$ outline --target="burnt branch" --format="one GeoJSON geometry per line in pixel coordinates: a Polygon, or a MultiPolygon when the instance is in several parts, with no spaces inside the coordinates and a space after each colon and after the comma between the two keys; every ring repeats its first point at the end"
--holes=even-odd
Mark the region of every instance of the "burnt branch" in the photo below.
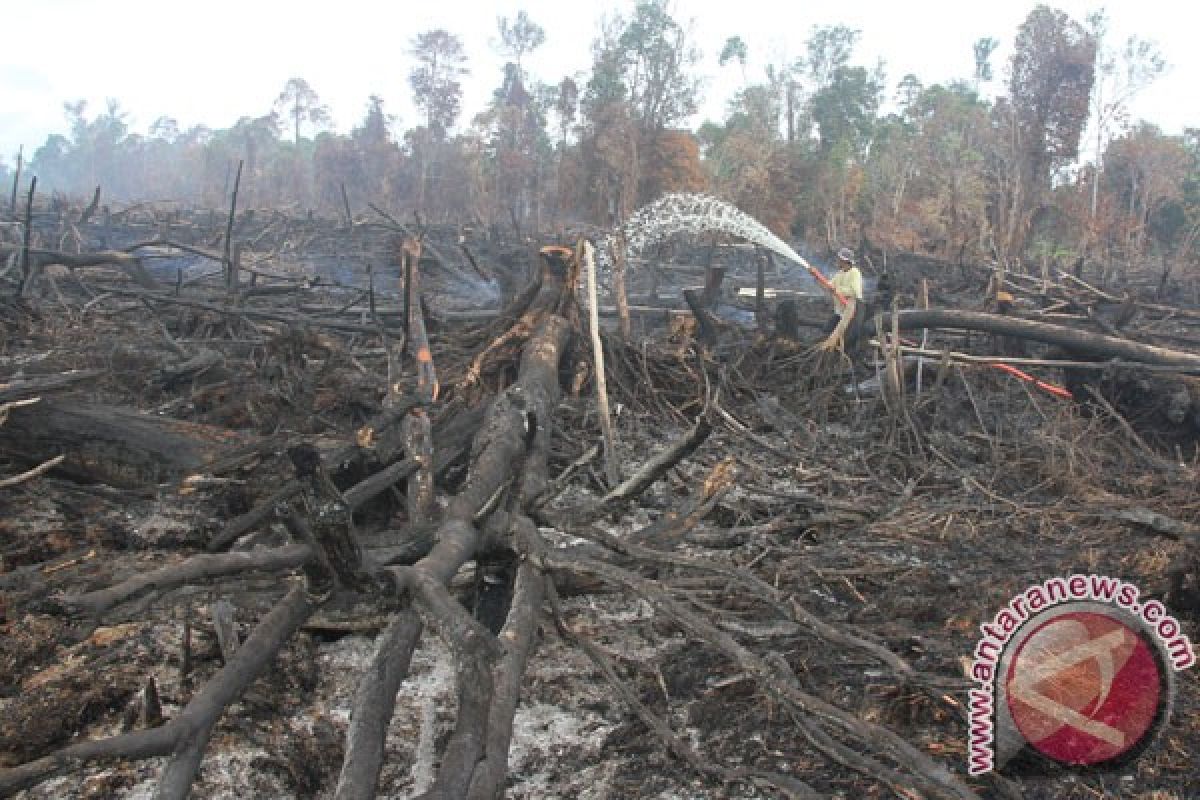
{"type": "Polygon", "coordinates": [[[423,628],[420,617],[410,609],[395,615],[377,641],[375,651],[356,692],[346,739],[346,750],[335,794],[336,800],[370,800],[376,796],[378,777],[384,761],[384,746],[388,727],[394,712],[396,695],[408,672],[412,657],[423,628]]]}
{"type": "Polygon", "coordinates": [[[793,777],[751,768],[729,768],[715,763],[701,754],[674,732],[668,722],[649,708],[629,684],[618,675],[610,659],[589,639],[573,629],[566,623],[552,585],[549,590],[551,607],[557,630],[562,637],[581,649],[621,699],[671,753],[685,762],[697,773],[715,778],[725,783],[731,783],[759,781],[786,792],[788,796],[803,800],[825,797],[812,787],[793,777]]]}
{"type": "Polygon", "coordinates": [[[605,504],[618,504],[637,497],[664,474],[695,451],[708,437],[712,430],[712,425],[705,416],[701,416],[686,435],[682,437],[644,464],[635,474],[608,493],[601,502],[605,504]]]}
{"type": "Polygon", "coordinates": [[[225,710],[270,663],[280,649],[318,607],[318,603],[303,586],[295,586],[259,624],[230,660],[192,699],[178,716],[161,727],[106,739],[81,742],[20,766],[0,769],[0,795],[8,795],[91,762],[172,756],[161,778],[157,796],[169,800],[187,797],[205,747],[216,723],[225,710]]]}
{"type": "Polygon", "coordinates": [[[549,583],[535,561],[540,561],[531,550],[541,551],[539,535],[529,518],[520,517],[515,523],[519,530],[517,537],[523,544],[521,548],[528,556],[518,566],[510,608],[506,621],[497,638],[504,651],[492,673],[493,690],[490,698],[481,760],[474,765],[467,794],[467,800],[489,800],[500,795],[507,773],[513,721],[528,660],[531,654],[543,603],[549,583]]]}
{"type": "Polygon", "coordinates": [[[288,571],[301,566],[312,558],[313,549],[305,544],[292,544],[277,549],[194,556],[180,563],[133,576],[122,582],[104,589],[62,598],[62,605],[98,618],[119,605],[150,594],[160,594],[187,585],[201,584],[248,573],[288,571]]]}
{"type": "Polygon", "coordinates": [[[545,556],[547,567],[556,572],[583,572],[630,592],[648,602],[678,624],[689,634],[708,643],[756,679],[773,697],[797,713],[814,717],[836,728],[845,735],[881,751],[910,772],[914,783],[933,796],[961,800],[978,800],[978,795],[942,766],[901,737],[886,728],[858,718],[824,700],[801,689],[794,680],[764,659],[760,657],[650,581],[617,566],[585,558],[565,558],[549,551],[545,556]]]}

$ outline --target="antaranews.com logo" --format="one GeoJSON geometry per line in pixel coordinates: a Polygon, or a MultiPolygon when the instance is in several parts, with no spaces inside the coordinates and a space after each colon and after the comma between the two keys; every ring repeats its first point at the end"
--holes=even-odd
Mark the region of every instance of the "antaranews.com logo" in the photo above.
{"type": "Polygon", "coordinates": [[[1139,588],[1114,577],[1076,574],[1065,578],[1053,578],[1027,588],[980,628],[983,635],[974,650],[971,675],[977,686],[969,691],[968,774],[979,775],[1031,755],[1035,762],[1072,766],[1116,766],[1140,755],[1166,725],[1174,696],[1174,674],[1196,664],[1195,650],[1176,619],[1156,599],[1141,603],[1139,588]]]}

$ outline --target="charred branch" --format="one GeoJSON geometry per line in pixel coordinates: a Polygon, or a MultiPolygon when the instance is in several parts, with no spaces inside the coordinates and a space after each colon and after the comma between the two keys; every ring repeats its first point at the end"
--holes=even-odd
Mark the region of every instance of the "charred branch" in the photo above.
{"type": "Polygon", "coordinates": [[[178,564],[135,575],[122,582],[106,588],[82,594],[64,597],[61,602],[64,606],[99,618],[120,604],[132,601],[148,594],[160,594],[182,586],[207,583],[231,576],[257,572],[285,572],[299,567],[312,559],[313,551],[307,544],[294,544],[276,549],[193,556],[178,564]]]}
{"type": "Polygon", "coordinates": [[[801,715],[812,716],[860,742],[878,749],[910,772],[912,782],[933,796],[963,800],[978,800],[978,795],[940,764],[902,738],[884,727],[855,717],[843,710],[801,689],[794,680],[691,610],[645,579],[613,565],[580,558],[566,559],[549,552],[546,556],[547,565],[554,571],[579,571],[592,575],[646,600],[682,627],[690,635],[707,642],[748,673],[755,676],[763,687],[781,702],[801,715]]]}
{"type": "Polygon", "coordinates": [[[708,437],[712,430],[712,426],[706,416],[701,416],[684,437],[678,440],[648,461],[632,476],[607,494],[602,502],[606,504],[616,504],[635,498],[673,467],[693,453],[708,437]]]}
{"type": "Polygon", "coordinates": [[[224,711],[269,664],[285,641],[293,635],[316,608],[317,604],[302,586],[295,586],[259,624],[226,665],[196,694],[179,715],[161,727],[122,735],[115,738],[81,742],[39,759],[16,767],[0,769],[0,795],[8,795],[90,762],[120,759],[143,759],[158,756],[172,756],[161,778],[156,796],[169,800],[187,797],[195,774],[214,726],[224,711]]]}
{"type": "Polygon", "coordinates": [[[346,751],[335,794],[336,800],[370,800],[376,796],[378,777],[383,764],[386,733],[394,712],[396,694],[407,675],[412,657],[423,628],[421,620],[415,612],[407,610],[394,616],[376,643],[376,648],[357,689],[351,713],[351,720],[346,739],[346,751]]]}

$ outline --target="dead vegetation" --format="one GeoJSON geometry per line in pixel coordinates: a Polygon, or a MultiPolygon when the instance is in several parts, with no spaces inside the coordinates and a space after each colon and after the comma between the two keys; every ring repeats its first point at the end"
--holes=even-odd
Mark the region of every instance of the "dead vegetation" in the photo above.
{"type": "MultiPolygon", "coordinates": [[[[499,243],[388,220],[337,227],[317,220],[162,217],[151,210],[91,233],[131,239],[118,259],[35,259],[19,244],[0,290],[0,411],[0,794],[33,797],[533,797],[1189,797],[1200,739],[1200,703],[1194,673],[1182,674],[1174,721],[1153,753],[1121,772],[966,779],[965,672],[979,623],[1028,583],[1079,570],[1118,574],[1168,603],[1196,638],[1199,408],[1194,311],[1113,295],[1090,285],[981,270],[942,284],[932,302],[976,310],[903,311],[859,332],[850,352],[816,350],[793,340],[716,320],[707,344],[688,330],[602,337],[616,442],[606,455],[594,398],[595,363],[580,305],[579,251],[499,243]],[[287,262],[317,245],[362,252],[366,286],[287,262]],[[499,278],[506,307],[456,315],[445,302],[470,274],[499,278]],[[189,252],[213,266],[156,268],[146,251],[168,260],[189,252]],[[956,330],[913,343],[898,333],[931,324],[956,330]],[[984,315],[1003,286],[1017,308],[984,315]]],[[[920,265],[904,276],[899,299],[918,306],[920,265]]],[[[59,220],[87,246],[88,228],[59,220]]]]}

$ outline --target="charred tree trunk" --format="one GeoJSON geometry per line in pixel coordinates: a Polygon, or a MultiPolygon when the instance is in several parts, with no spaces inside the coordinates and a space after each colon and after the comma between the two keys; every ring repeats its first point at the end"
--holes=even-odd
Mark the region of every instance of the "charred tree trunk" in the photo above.
{"type": "Polygon", "coordinates": [[[629,306],[626,287],[626,250],[623,238],[619,233],[611,243],[613,290],[618,316],[619,325],[618,327],[622,342],[628,343],[631,338],[631,324],[629,306]]]}
{"type": "Polygon", "coordinates": [[[756,325],[759,333],[766,333],[768,325],[765,298],[765,272],[768,267],[774,268],[772,253],[759,247],[756,257],[755,313],[756,325]]]}
{"type": "MultiPolygon", "coordinates": [[[[27,251],[28,270],[39,270],[46,265],[57,264],[72,269],[83,267],[112,265],[121,268],[137,283],[146,288],[157,288],[158,284],[144,268],[139,258],[129,253],[120,251],[102,251],[80,254],[65,253],[56,251],[32,248],[27,251]]],[[[15,251],[21,254],[22,248],[9,245],[0,245],[0,259],[6,258],[15,251]]]]}
{"type": "Polygon", "coordinates": [[[793,341],[799,341],[799,314],[795,298],[789,296],[782,299],[776,307],[775,322],[775,332],[777,336],[793,341]]]}
{"type": "Polygon", "coordinates": [[[80,221],[81,225],[87,223],[90,219],[99,209],[101,194],[101,186],[96,186],[92,199],[87,207],[85,207],[81,214],[80,221]]]}
{"type": "Polygon", "coordinates": [[[230,431],[117,408],[86,405],[66,399],[52,399],[12,410],[8,424],[0,428],[0,450],[12,456],[31,461],[40,461],[66,454],[59,470],[81,479],[104,482],[117,487],[134,488],[176,480],[205,469],[245,440],[230,431]]]}
{"type": "Polygon", "coordinates": [[[705,277],[705,283],[702,296],[704,304],[706,308],[715,308],[718,304],[720,299],[722,286],[726,271],[724,267],[720,266],[710,266],[706,268],[705,277]]]}
{"type": "Polygon", "coordinates": [[[1037,321],[969,311],[948,310],[898,311],[900,329],[945,328],[971,330],[1036,341],[1063,347],[1076,354],[1104,358],[1118,358],[1141,363],[1169,366],[1190,370],[1200,370],[1200,355],[1158,347],[1128,340],[1037,321]]]}
{"type": "Polygon", "coordinates": [[[698,328],[697,339],[705,346],[714,347],[718,342],[718,324],[716,318],[709,310],[703,294],[693,289],[687,289],[683,291],[684,299],[696,320],[698,328]]]}
{"type": "Polygon", "coordinates": [[[24,222],[22,243],[19,253],[18,269],[22,280],[17,294],[23,298],[34,285],[36,274],[41,265],[32,263],[30,256],[30,251],[32,239],[32,207],[38,178],[34,176],[31,181],[26,206],[24,222]]]}
{"type": "Polygon", "coordinates": [[[417,388],[418,396],[424,403],[433,403],[438,396],[439,386],[436,370],[433,362],[421,303],[419,266],[422,249],[421,241],[409,239],[404,244],[404,266],[406,278],[405,294],[406,298],[406,313],[407,345],[416,362],[418,383],[417,388]]]}
{"type": "Polygon", "coordinates": [[[227,286],[232,289],[237,288],[231,282],[235,273],[233,267],[232,244],[233,233],[237,203],[237,198],[243,166],[243,162],[239,160],[230,203],[230,208],[225,232],[223,261],[227,286]]]}

